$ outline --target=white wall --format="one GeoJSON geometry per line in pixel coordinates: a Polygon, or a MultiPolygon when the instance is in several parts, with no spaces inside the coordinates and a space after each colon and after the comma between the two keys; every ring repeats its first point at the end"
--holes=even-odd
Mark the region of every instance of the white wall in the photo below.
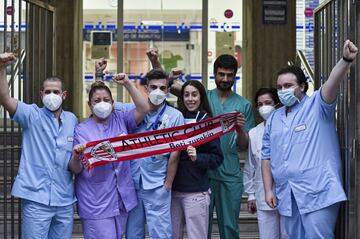
{"type": "MultiPolygon", "coordinates": [[[[157,10],[161,9],[172,10],[185,9],[189,9],[193,10],[202,9],[202,0],[124,0],[124,9],[131,10],[139,10],[143,9],[150,10],[157,10]]],[[[85,10],[90,9],[114,9],[114,5],[116,5],[113,0],[101,0],[103,1],[95,0],[83,0],[83,6],[85,10]]]]}

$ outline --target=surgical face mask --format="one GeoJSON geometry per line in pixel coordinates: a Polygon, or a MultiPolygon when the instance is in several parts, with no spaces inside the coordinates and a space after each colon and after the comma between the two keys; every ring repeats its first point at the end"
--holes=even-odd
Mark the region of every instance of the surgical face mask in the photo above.
{"type": "Polygon", "coordinates": [[[163,103],[165,100],[167,96],[162,90],[158,89],[154,90],[149,93],[149,99],[152,104],[157,106],[163,103]]]}
{"type": "Polygon", "coordinates": [[[264,105],[259,108],[259,113],[261,117],[265,120],[269,119],[268,118],[275,109],[275,107],[271,105],[264,105]]]}
{"type": "Polygon", "coordinates": [[[294,92],[295,88],[289,88],[291,89],[280,90],[278,91],[278,95],[280,100],[282,104],[288,107],[294,106],[293,105],[297,102],[299,102],[299,99],[295,96],[294,92]]]}
{"type": "Polygon", "coordinates": [[[102,119],[106,119],[111,113],[113,109],[112,104],[111,104],[107,102],[102,101],[98,103],[93,107],[93,112],[98,118],[102,119]]]}
{"type": "Polygon", "coordinates": [[[43,95],[42,101],[45,107],[49,110],[53,112],[59,109],[62,103],[62,97],[56,94],[52,93],[51,93],[44,96],[43,95]]]}

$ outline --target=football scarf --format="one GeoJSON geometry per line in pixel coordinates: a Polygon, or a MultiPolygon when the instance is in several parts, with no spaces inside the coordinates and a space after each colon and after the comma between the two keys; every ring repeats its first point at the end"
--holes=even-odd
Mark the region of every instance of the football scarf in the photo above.
{"type": "Polygon", "coordinates": [[[236,115],[239,113],[233,112],[206,119],[199,122],[168,128],[157,130],[132,134],[101,140],[90,142],[86,144],[86,148],[83,153],[83,157],[82,161],[86,169],[90,170],[94,167],[101,165],[157,155],[184,150],[190,145],[194,147],[206,143],[234,130],[237,129],[236,122],[236,115]]]}

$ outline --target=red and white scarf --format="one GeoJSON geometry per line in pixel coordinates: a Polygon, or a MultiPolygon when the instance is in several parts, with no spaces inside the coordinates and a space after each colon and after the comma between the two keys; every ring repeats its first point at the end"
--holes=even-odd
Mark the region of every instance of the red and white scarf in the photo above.
{"type": "Polygon", "coordinates": [[[198,122],[175,127],[152,131],[126,135],[87,143],[84,152],[83,162],[86,168],[89,170],[97,166],[117,162],[152,156],[186,149],[190,145],[195,147],[210,141],[234,130],[237,129],[236,122],[236,115],[239,113],[233,112],[214,117],[198,122]]]}

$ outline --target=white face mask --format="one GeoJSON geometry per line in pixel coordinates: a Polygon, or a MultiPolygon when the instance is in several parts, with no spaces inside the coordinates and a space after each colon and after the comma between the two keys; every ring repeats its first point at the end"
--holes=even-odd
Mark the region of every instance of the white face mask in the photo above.
{"type": "Polygon", "coordinates": [[[152,104],[157,106],[163,103],[165,100],[167,96],[162,90],[158,89],[154,90],[149,93],[149,99],[152,104]]]}
{"type": "Polygon", "coordinates": [[[259,113],[261,117],[265,120],[269,119],[268,118],[275,109],[275,107],[271,105],[264,105],[259,108],[259,113]]]}
{"type": "Polygon", "coordinates": [[[51,93],[44,96],[43,95],[42,101],[45,107],[49,110],[53,112],[59,109],[62,103],[62,97],[53,93],[51,93]]]}
{"type": "Polygon", "coordinates": [[[107,102],[102,101],[98,103],[93,107],[93,112],[98,118],[102,119],[106,119],[111,113],[113,109],[112,104],[111,104],[107,102]]]}

